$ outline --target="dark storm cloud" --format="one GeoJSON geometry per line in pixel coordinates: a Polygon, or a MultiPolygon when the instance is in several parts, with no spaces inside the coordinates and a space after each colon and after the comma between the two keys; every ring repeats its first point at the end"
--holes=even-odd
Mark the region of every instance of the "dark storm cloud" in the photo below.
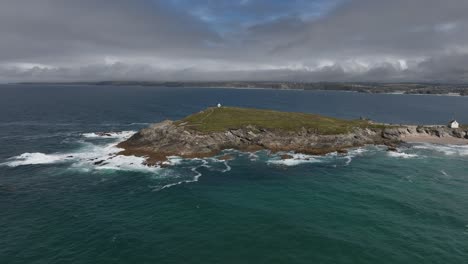
{"type": "Polygon", "coordinates": [[[282,1],[276,0],[200,1],[173,0],[169,1],[143,0],[83,1],[49,0],[2,0],[0,4],[0,81],[52,80],[121,80],[125,79],[160,80],[272,80],[329,81],[468,81],[468,0],[391,0],[282,1]]]}

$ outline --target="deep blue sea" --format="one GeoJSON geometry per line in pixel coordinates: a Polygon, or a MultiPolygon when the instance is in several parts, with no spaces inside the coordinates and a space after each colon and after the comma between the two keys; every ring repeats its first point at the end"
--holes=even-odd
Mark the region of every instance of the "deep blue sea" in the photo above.
{"type": "Polygon", "coordinates": [[[0,264],[28,263],[41,264],[64,263],[304,263],[392,263],[468,263],[468,146],[416,144],[395,153],[386,152],[385,148],[372,146],[353,149],[347,155],[306,156],[295,154],[295,159],[283,160],[268,152],[246,153],[229,151],[236,159],[224,162],[215,158],[188,160],[173,157],[169,168],[144,167],[141,158],[119,156],[115,144],[148,124],[168,119],[177,119],[217,104],[323,114],[352,120],[364,116],[380,122],[422,124],[445,123],[454,117],[463,123],[468,123],[468,97],[368,94],[344,92],[320,92],[304,91],[92,86],[0,85],[0,264]],[[107,163],[95,165],[101,158],[111,158],[107,163]],[[94,132],[115,132],[108,136],[99,136],[94,132]]]}

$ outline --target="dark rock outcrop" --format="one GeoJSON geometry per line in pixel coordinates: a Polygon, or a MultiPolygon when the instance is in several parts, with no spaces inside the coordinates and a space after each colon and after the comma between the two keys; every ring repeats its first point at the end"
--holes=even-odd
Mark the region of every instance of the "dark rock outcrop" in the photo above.
{"type": "Polygon", "coordinates": [[[345,153],[347,148],[361,146],[369,144],[381,144],[389,146],[389,151],[396,151],[403,138],[410,136],[420,136],[468,138],[467,130],[433,126],[407,126],[376,128],[356,128],[348,133],[333,135],[324,135],[318,134],[314,131],[303,128],[296,131],[276,130],[249,126],[239,129],[230,129],[220,132],[203,133],[189,128],[186,124],[169,121],[164,121],[141,130],[129,139],[117,145],[125,150],[120,154],[147,157],[148,164],[156,164],[166,160],[168,156],[174,155],[189,158],[214,156],[225,149],[235,149],[243,151],[255,151],[265,149],[275,152],[282,151],[294,151],[300,153],[321,155],[332,152],[345,153]]]}
{"type": "Polygon", "coordinates": [[[405,136],[418,135],[431,136],[441,138],[446,137],[463,138],[467,138],[468,132],[466,129],[458,128],[460,129],[453,129],[448,127],[442,126],[401,126],[399,127],[395,127],[387,128],[383,129],[382,133],[382,137],[386,139],[395,140],[399,140],[405,136]]]}
{"type": "Polygon", "coordinates": [[[204,133],[189,129],[183,124],[178,124],[172,121],[165,121],[141,130],[129,139],[118,145],[125,150],[121,154],[147,156],[149,164],[165,160],[167,156],[175,155],[188,158],[212,156],[225,149],[235,149],[245,151],[255,151],[263,149],[267,149],[275,152],[280,151],[294,151],[309,154],[324,154],[336,151],[343,152],[347,148],[371,144],[379,144],[393,139],[381,138],[382,130],[368,129],[357,128],[348,134],[328,135],[321,135],[304,128],[297,131],[272,130],[250,126],[240,129],[228,130],[221,132],[204,133]]]}

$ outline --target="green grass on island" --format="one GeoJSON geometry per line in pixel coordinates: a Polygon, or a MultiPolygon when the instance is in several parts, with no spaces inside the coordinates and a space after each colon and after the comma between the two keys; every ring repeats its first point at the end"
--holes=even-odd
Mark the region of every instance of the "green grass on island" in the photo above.
{"type": "Polygon", "coordinates": [[[274,129],[278,129],[290,131],[298,130],[303,128],[312,129],[318,134],[330,135],[348,133],[354,128],[376,128],[381,126],[365,120],[346,120],[322,116],[314,114],[285,112],[247,108],[229,107],[213,107],[187,117],[179,121],[178,124],[185,125],[192,129],[202,132],[216,132],[242,128],[251,125],[257,128],[274,129]]]}

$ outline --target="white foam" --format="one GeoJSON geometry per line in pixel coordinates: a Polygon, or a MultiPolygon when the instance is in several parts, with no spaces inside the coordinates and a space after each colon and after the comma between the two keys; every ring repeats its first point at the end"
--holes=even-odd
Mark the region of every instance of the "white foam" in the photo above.
{"type": "Polygon", "coordinates": [[[154,172],[158,172],[161,168],[157,166],[149,166],[145,164],[146,160],[144,157],[130,156],[118,155],[123,149],[117,147],[118,142],[105,145],[95,145],[91,144],[74,154],[77,160],[73,165],[76,167],[86,167],[97,170],[120,170],[135,171],[154,172]]]}
{"type": "Polygon", "coordinates": [[[275,159],[268,160],[268,163],[272,164],[288,166],[295,166],[300,164],[309,163],[319,163],[323,161],[316,158],[318,157],[304,154],[288,153],[288,155],[292,157],[291,158],[283,159],[278,159],[278,157],[273,158],[275,159]]]}
{"type": "MultiPolygon", "coordinates": [[[[212,158],[214,159],[209,159],[211,160],[219,163],[223,163],[225,167],[226,168],[220,171],[223,173],[230,171],[232,168],[229,166],[228,161],[229,160],[224,160],[216,158],[212,158]]],[[[204,166],[206,167],[207,165],[206,166],[207,162],[204,166]]]]}
{"type": "Polygon", "coordinates": [[[272,159],[268,160],[267,163],[274,164],[289,166],[294,166],[306,163],[316,163],[331,162],[337,159],[344,159],[346,167],[348,165],[352,162],[353,158],[359,156],[368,151],[368,148],[353,148],[355,149],[350,149],[346,155],[342,155],[335,152],[329,153],[325,155],[315,156],[317,155],[310,155],[295,153],[286,153],[292,158],[283,159],[279,159],[277,156],[272,159]]]}
{"type": "Polygon", "coordinates": [[[162,169],[158,166],[151,166],[145,165],[146,159],[142,157],[130,156],[117,155],[110,158],[106,160],[100,165],[95,166],[94,169],[99,170],[116,170],[135,171],[139,171],[155,173],[162,169]]]}
{"type": "Polygon", "coordinates": [[[10,158],[7,162],[0,164],[12,167],[42,164],[53,164],[57,163],[72,162],[71,167],[88,171],[91,170],[121,170],[153,172],[157,172],[162,168],[155,166],[149,166],[145,164],[146,159],[142,157],[118,155],[123,149],[117,147],[117,144],[126,138],[130,137],[134,132],[127,131],[114,136],[119,139],[115,142],[103,145],[98,145],[87,142],[83,142],[83,147],[72,152],[64,153],[47,154],[43,153],[26,153],[10,158]]]}
{"type": "Polygon", "coordinates": [[[348,150],[348,153],[344,156],[345,162],[345,166],[346,166],[350,165],[354,157],[360,156],[364,153],[368,151],[368,149],[364,148],[356,148],[348,150]]]}
{"type": "Polygon", "coordinates": [[[170,166],[178,165],[182,163],[184,159],[178,156],[168,156],[166,161],[163,162],[164,165],[172,165],[170,166]]]}
{"type": "Polygon", "coordinates": [[[353,157],[348,155],[347,157],[346,155],[346,160],[345,165],[347,166],[351,164],[352,160],[353,157]]]}
{"type": "Polygon", "coordinates": [[[72,158],[65,154],[55,154],[33,153],[23,153],[23,154],[11,158],[6,162],[5,162],[0,165],[5,165],[10,167],[14,167],[26,165],[50,164],[61,162],[64,162],[72,158]]]}
{"type": "Polygon", "coordinates": [[[202,164],[201,166],[195,167],[194,167],[190,170],[195,173],[196,173],[193,177],[193,179],[191,180],[187,180],[179,181],[174,183],[168,184],[156,189],[153,190],[156,191],[157,191],[175,186],[188,183],[198,182],[199,179],[202,175],[197,169],[200,167],[204,166],[202,164]]]}
{"type": "Polygon", "coordinates": [[[131,123],[128,125],[140,125],[147,126],[151,124],[152,123],[139,122],[135,122],[137,123],[131,123]]]}
{"type": "MultiPolygon", "coordinates": [[[[0,165],[13,167],[40,164],[51,164],[69,162],[71,169],[83,171],[83,172],[113,170],[136,171],[140,171],[152,174],[156,179],[166,178],[173,182],[163,186],[157,186],[156,191],[182,184],[197,182],[202,175],[197,169],[204,167],[210,168],[208,160],[202,159],[186,159],[176,156],[171,156],[167,158],[170,165],[180,165],[176,170],[169,168],[162,168],[159,166],[148,166],[144,157],[129,156],[117,155],[123,150],[117,147],[118,143],[134,134],[134,132],[120,133],[114,135],[114,142],[106,144],[96,144],[96,142],[82,141],[82,147],[72,152],[48,154],[42,153],[24,153],[9,159],[4,163],[0,163],[0,165]],[[186,172],[178,171],[187,169],[186,172]]],[[[213,162],[222,163],[226,168],[218,171],[225,172],[232,170],[227,161],[222,160],[212,159],[213,162]]],[[[91,132],[87,137],[94,138],[91,132]]]]}
{"type": "Polygon", "coordinates": [[[431,150],[451,156],[468,156],[468,146],[466,145],[442,145],[426,143],[422,143],[424,144],[419,144],[414,146],[415,149],[420,149],[431,150]]]}
{"type": "Polygon", "coordinates": [[[92,169],[99,170],[103,170],[107,169],[112,170],[125,170],[140,171],[155,172],[159,170],[159,167],[145,165],[145,158],[142,157],[118,155],[116,154],[122,150],[113,145],[87,147],[75,152],[59,154],[29,153],[25,153],[11,158],[6,162],[1,164],[11,167],[14,167],[30,165],[51,164],[71,162],[71,168],[78,168],[88,170],[92,169]]]}
{"type": "Polygon", "coordinates": [[[248,155],[249,160],[252,161],[257,161],[259,158],[258,152],[249,152],[248,155]]]}
{"type": "Polygon", "coordinates": [[[227,161],[226,160],[223,162],[226,167],[227,168],[221,171],[224,173],[230,171],[232,169],[229,165],[227,161]]]}
{"type": "Polygon", "coordinates": [[[86,138],[104,138],[117,139],[124,140],[129,138],[135,134],[137,132],[133,131],[120,131],[118,132],[99,132],[87,133],[83,133],[82,136],[86,138]]]}
{"type": "Polygon", "coordinates": [[[354,148],[356,149],[352,149],[348,151],[348,155],[353,157],[356,156],[360,155],[368,151],[368,149],[364,148],[354,148]]]}
{"type": "Polygon", "coordinates": [[[387,156],[398,158],[408,159],[409,158],[415,158],[419,156],[416,154],[410,154],[402,152],[396,152],[390,151],[386,153],[389,155],[387,156]]]}
{"type": "Polygon", "coordinates": [[[440,170],[440,172],[441,172],[443,176],[448,177],[450,177],[450,175],[446,172],[444,170],[440,170]]]}

